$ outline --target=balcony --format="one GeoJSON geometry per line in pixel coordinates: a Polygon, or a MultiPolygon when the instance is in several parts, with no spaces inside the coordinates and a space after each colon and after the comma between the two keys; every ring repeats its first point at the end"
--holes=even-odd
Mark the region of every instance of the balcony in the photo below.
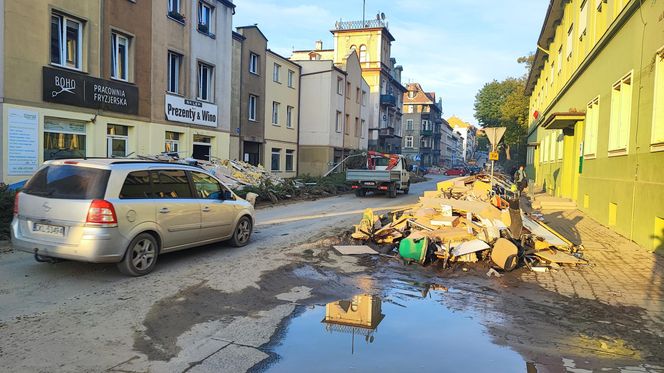
{"type": "Polygon", "coordinates": [[[396,106],[396,96],[389,94],[385,94],[387,95],[381,95],[380,98],[380,103],[381,105],[396,106]]]}
{"type": "Polygon", "coordinates": [[[386,127],[384,128],[380,128],[379,131],[379,136],[384,137],[391,137],[395,136],[395,128],[391,127],[386,127]]]}
{"type": "Polygon", "coordinates": [[[420,135],[424,137],[429,137],[433,135],[433,130],[429,129],[425,130],[421,130],[420,132],[420,135]]]}
{"type": "Polygon", "coordinates": [[[371,20],[359,21],[339,21],[335,23],[335,30],[352,30],[368,28],[388,28],[388,23],[381,19],[369,19],[371,20]]]}

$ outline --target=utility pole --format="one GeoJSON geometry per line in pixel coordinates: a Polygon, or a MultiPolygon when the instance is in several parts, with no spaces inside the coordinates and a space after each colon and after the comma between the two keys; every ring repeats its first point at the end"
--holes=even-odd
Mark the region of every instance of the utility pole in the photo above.
{"type": "Polygon", "coordinates": [[[362,24],[362,28],[366,27],[365,18],[366,1],[367,0],[363,0],[363,13],[362,24]]]}

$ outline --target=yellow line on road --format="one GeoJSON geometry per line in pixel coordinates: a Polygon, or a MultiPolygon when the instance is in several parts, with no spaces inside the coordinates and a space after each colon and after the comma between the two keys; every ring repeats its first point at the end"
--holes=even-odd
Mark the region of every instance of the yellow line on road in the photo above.
{"type": "MultiPolygon", "coordinates": [[[[327,213],[308,215],[302,216],[298,216],[287,218],[276,219],[260,222],[255,225],[257,226],[262,226],[287,223],[298,221],[334,217],[341,216],[358,214],[362,214],[366,209],[359,209],[355,210],[341,212],[327,213]]],[[[385,211],[403,209],[408,208],[413,206],[413,204],[406,205],[391,206],[376,208],[372,208],[373,212],[380,211],[385,211]]]]}

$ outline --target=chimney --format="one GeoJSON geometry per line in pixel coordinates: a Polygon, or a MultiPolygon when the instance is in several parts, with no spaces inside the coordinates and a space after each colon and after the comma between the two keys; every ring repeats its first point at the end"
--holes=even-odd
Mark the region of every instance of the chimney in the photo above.
{"type": "Polygon", "coordinates": [[[323,49],[323,44],[322,40],[319,40],[315,42],[315,50],[317,50],[318,51],[323,49]]]}

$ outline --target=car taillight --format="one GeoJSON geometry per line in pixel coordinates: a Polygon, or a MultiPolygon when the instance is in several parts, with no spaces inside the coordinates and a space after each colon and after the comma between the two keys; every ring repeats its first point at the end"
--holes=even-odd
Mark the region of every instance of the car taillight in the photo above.
{"type": "Polygon", "coordinates": [[[105,226],[113,226],[117,225],[117,220],[115,211],[113,205],[109,202],[105,200],[93,200],[89,208],[87,216],[86,223],[105,226]]]}
{"type": "Polygon", "coordinates": [[[19,211],[19,194],[18,191],[15,195],[15,197],[13,209],[13,213],[15,216],[18,215],[19,211]]]}

